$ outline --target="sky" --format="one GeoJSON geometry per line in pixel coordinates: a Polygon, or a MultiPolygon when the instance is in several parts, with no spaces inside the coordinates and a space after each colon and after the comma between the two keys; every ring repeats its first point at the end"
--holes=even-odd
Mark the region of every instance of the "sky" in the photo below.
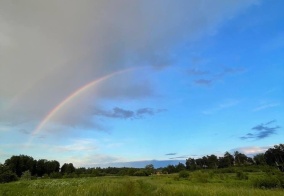
{"type": "Polygon", "coordinates": [[[73,0],[51,1],[28,0],[22,1],[0,0],[0,164],[13,155],[25,154],[36,159],[58,160],[61,164],[72,162],[76,167],[137,166],[152,162],[160,165],[182,161],[190,157],[195,158],[213,154],[221,157],[227,151],[231,153],[238,151],[250,156],[264,152],[273,145],[283,143],[284,109],[284,23],[283,0],[264,1],[260,0],[214,0],[143,0],[77,1],[73,0]]]}

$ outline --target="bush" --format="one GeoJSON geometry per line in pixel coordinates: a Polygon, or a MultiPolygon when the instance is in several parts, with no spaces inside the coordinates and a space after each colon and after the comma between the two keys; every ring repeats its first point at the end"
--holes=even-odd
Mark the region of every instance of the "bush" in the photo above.
{"type": "Polygon", "coordinates": [[[183,170],[179,172],[179,177],[182,178],[188,178],[189,176],[189,172],[185,170],[183,170]]]}
{"type": "Polygon", "coordinates": [[[193,173],[192,174],[191,178],[195,181],[203,183],[205,183],[209,182],[209,174],[206,172],[197,171],[193,173]]]}
{"type": "Polygon", "coordinates": [[[15,181],[18,179],[16,174],[8,170],[9,171],[6,171],[0,174],[0,183],[6,183],[10,182],[15,181]]]}
{"type": "Polygon", "coordinates": [[[266,176],[257,178],[253,180],[253,186],[257,188],[279,188],[281,187],[281,183],[280,179],[279,179],[275,176],[267,176],[269,175],[266,176]]]}
{"type": "Polygon", "coordinates": [[[62,174],[58,172],[53,172],[48,176],[52,179],[58,179],[62,178],[62,174]]]}
{"type": "Polygon", "coordinates": [[[2,164],[0,164],[0,183],[5,183],[13,181],[16,181],[18,179],[16,174],[12,172],[9,168],[9,167],[6,166],[2,164]]]}
{"type": "Polygon", "coordinates": [[[239,180],[248,180],[248,175],[241,171],[237,171],[236,174],[236,178],[239,180]]]}
{"type": "Polygon", "coordinates": [[[146,172],[143,170],[138,170],[140,171],[137,171],[132,175],[137,176],[148,176],[146,172]]]}
{"type": "Polygon", "coordinates": [[[25,171],[22,173],[21,180],[31,180],[32,178],[31,172],[28,170],[26,171],[25,171]]]}
{"type": "Polygon", "coordinates": [[[65,173],[63,176],[63,178],[76,178],[79,176],[74,173],[68,173],[70,174],[65,173]]]}
{"type": "Polygon", "coordinates": [[[236,169],[232,167],[227,167],[229,168],[220,168],[213,171],[215,173],[235,173],[236,171],[236,169]]]}

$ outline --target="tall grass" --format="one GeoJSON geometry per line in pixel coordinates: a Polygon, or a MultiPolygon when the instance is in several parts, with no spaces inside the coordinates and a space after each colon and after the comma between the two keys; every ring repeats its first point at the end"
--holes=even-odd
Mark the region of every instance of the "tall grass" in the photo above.
{"type": "Polygon", "coordinates": [[[179,178],[179,174],[169,175],[165,175],[145,177],[101,177],[79,178],[53,179],[43,179],[24,181],[20,181],[4,184],[0,184],[0,195],[13,195],[26,196],[35,195],[37,196],[48,195],[56,196],[75,195],[81,196],[106,195],[165,195],[224,195],[232,196],[237,195],[283,195],[284,190],[279,188],[269,189],[255,188],[250,180],[265,176],[263,173],[258,173],[250,174],[249,180],[240,180],[236,178],[236,174],[215,174],[198,171],[196,172],[191,172],[189,176],[185,178],[179,178]]]}

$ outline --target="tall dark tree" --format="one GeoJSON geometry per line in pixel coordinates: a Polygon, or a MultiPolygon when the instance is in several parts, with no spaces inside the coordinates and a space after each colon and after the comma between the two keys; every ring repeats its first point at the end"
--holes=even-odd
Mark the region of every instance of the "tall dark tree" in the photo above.
{"type": "Polygon", "coordinates": [[[61,168],[61,173],[65,174],[69,174],[75,172],[75,168],[72,163],[64,163],[61,168]]]}
{"type": "Polygon", "coordinates": [[[218,157],[217,156],[212,154],[213,155],[207,156],[208,167],[211,168],[217,168],[218,166],[218,157]]]}
{"type": "MultiPolygon", "coordinates": [[[[280,145],[275,145],[274,148],[270,148],[266,151],[264,155],[265,157],[266,162],[269,166],[270,165],[282,166],[283,169],[284,163],[284,144],[278,144],[280,145]]],[[[281,170],[283,170],[282,168],[281,170]]]]}
{"type": "Polygon", "coordinates": [[[194,170],[197,169],[197,165],[195,159],[193,158],[189,158],[187,159],[186,160],[186,169],[190,170],[194,170]]]}
{"type": "Polygon", "coordinates": [[[37,176],[42,177],[45,173],[46,175],[46,165],[45,165],[47,161],[46,159],[41,159],[37,161],[36,170],[36,172],[37,176]]]}
{"type": "Polygon", "coordinates": [[[266,163],[265,157],[264,153],[260,153],[256,155],[253,157],[253,159],[255,163],[255,164],[260,165],[265,165],[266,163]]]}
{"type": "Polygon", "coordinates": [[[180,163],[175,166],[176,170],[176,172],[179,172],[186,169],[185,165],[182,163],[180,163]]]}
{"type": "Polygon", "coordinates": [[[235,160],[235,164],[238,165],[243,165],[247,163],[248,161],[248,157],[244,154],[237,151],[234,152],[235,160]]]}
{"type": "Polygon", "coordinates": [[[235,162],[234,157],[234,156],[228,152],[225,152],[224,157],[228,163],[228,165],[229,167],[234,165],[234,160],[235,162]]]}
{"type": "Polygon", "coordinates": [[[154,173],[154,165],[153,164],[149,164],[145,166],[145,171],[147,175],[152,175],[150,174],[154,173]]]}
{"type": "Polygon", "coordinates": [[[221,168],[225,168],[233,166],[234,162],[234,158],[233,155],[232,155],[228,152],[227,151],[224,155],[224,157],[219,157],[218,163],[219,161],[219,166],[217,167],[221,168]]]}
{"type": "Polygon", "coordinates": [[[35,161],[32,157],[25,155],[20,155],[18,156],[13,156],[5,161],[5,165],[9,167],[12,172],[17,173],[15,174],[19,177],[21,176],[23,172],[28,170],[32,173],[35,173],[35,161]]]}
{"type": "Polygon", "coordinates": [[[13,181],[16,181],[17,179],[17,175],[11,171],[9,167],[5,165],[1,164],[0,165],[0,183],[5,183],[13,181]]]}
{"type": "Polygon", "coordinates": [[[176,169],[174,165],[168,165],[167,167],[163,169],[163,172],[166,172],[170,174],[171,173],[175,173],[176,171],[176,169]]]}
{"type": "Polygon", "coordinates": [[[46,161],[44,164],[45,173],[49,175],[50,174],[54,172],[59,172],[60,166],[59,162],[55,160],[51,161],[46,161]]]}

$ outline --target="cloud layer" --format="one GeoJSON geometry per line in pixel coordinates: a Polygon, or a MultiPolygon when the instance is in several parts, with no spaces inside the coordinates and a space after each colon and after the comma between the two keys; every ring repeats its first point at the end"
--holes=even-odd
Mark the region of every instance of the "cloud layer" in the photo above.
{"type": "MultiPolygon", "coordinates": [[[[4,126],[13,126],[26,123],[34,127],[55,107],[69,95],[89,82],[111,73],[131,67],[144,66],[150,66],[154,68],[150,72],[155,72],[168,66],[172,66],[176,59],[171,53],[182,44],[188,44],[204,36],[210,36],[217,32],[220,25],[257,1],[253,0],[243,1],[231,1],[221,0],[217,1],[187,0],[172,1],[168,0],[146,1],[115,0],[107,1],[100,0],[96,1],[83,0],[79,2],[74,0],[68,1],[38,1],[29,0],[25,1],[0,1],[0,8],[0,63],[1,67],[0,74],[1,81],[0,90],[0,123],[4,126]]],[[[152,81],[145,78],[146,74],[136,78],[133,85],[133,72],[115,79],[115,86],[108,83],[101,84],[97,91],[96,98],[106,99],[136,99],[154,96],[156,89],[152,89],[152,81]]],[[[60,123],[66,126],[75,126],[71,122],[84,126],[88,125],[96,127],[96,124],[89,121],[91,114],[87,112],[87,101],[83,107],[76,107],[76,112],[83,115],[79,118],[69,115],[65,116],[66,120],[61,121],[60,123]]],[[[122,111],[114,111],[111,115],[132,116],[132,112],[127,114],[122,111]]],[[[141,115],[152,114],[149,110],[136,111],[141,115]]],[[[202,85],[212,83],[204,79],[196,82],[202,85]]],[[[190,70],[190,74],[206,74],[197,70],[190,70]]],[[[226,74],[235,71],[227,70],[226,74]]],[[[51,118],[54,124],[58,122],[51,118]]]]}

